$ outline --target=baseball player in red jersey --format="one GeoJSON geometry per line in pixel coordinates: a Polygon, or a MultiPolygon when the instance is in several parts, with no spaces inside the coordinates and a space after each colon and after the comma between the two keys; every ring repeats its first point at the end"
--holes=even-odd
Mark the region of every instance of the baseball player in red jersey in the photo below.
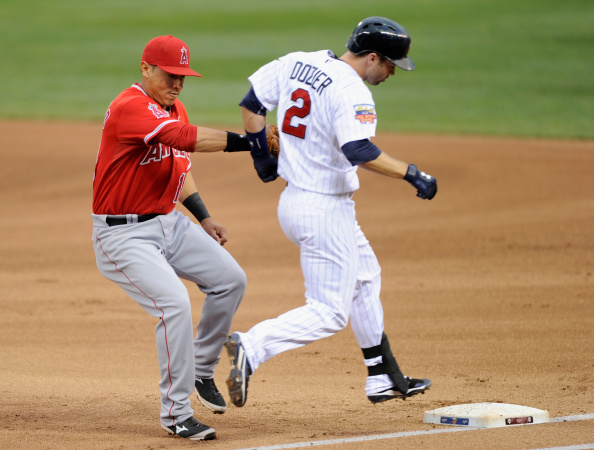
{"type": "Polygon", "coordinates": [[[231,399],[236,406],[243,406],[247,398],[248,381],[259,366],[276,355],[332,335],[345,328],[350,321],[368,370],[364,392],[372,403],[412,396],[426,391],[432,385],[429,380],[404,376],[397,363],[384,330],[383,310],[380,298],[381,270],[377,259],[356,218],[353,194],[359,187],[357,169],[359,165],[374,172],[410,182],[421,199],[433,199],[438,189],[434,178],[418,170],[416,166],[399,161],[382,152],[370,140],[375,134],[377,116],[372,96],[365,82],[375,87],[394,74],[395,67],[410,71],[416,67],[407,56],[411,40],[407,31],[394,21],[381,17],[369,17],[358,24],[347,44],[348,51],[338,59],[330,50],[291,53],[264,65],[249,78],[252,87],[241,103],[243,120],[248,140],[254,144],[251,152],[258,175],[266,183],[281,175],[288,183],[281,196],[278,207],[279,222],[286,236],[299,247],[306,291],[306,304],[272,319],[260,322],[244,333],[234,332],[225,343],[232,368],[227,382],[231,399]],[[278,161],[267,152],[265,138],[266,112],[275,110],[280,131],[280,153],[278,161]]]}
{"type": "Polygon", "coordinates": [[[196,420],[189,398],[194,389],[203,404],[217,414],[226,411],[225,401],[213,382],[213,376],[234,315],[243,297],[246,286],[246,274],[234,259],[222,246],[227,240],[227,230],[211,218],[198,192],[190,170],[192,152],[249,151],[248,140],[242,135],[191,125],[184,107],[178,98],[187,76],[201,76],[190,68],[190,52],[186,44],[173,36],[160,36],[149,41],[142,55],[141,67],[142,81],[125,90],[111,102],[105,117],[93,184],[93,240],[98,268],[105,277],[119,285],[147,312],[158,319],[156,337],[161,377],[159,387],[161,394],[161,423],[166,432],[193,440],[213,439],[216,435],[214,430],[196,420]],[[194,339],[189,295],[180,278],[192,281],[206,296],[194,339]],[[200,221],[200,226],[174,208],[179,201],[200,221]]]}

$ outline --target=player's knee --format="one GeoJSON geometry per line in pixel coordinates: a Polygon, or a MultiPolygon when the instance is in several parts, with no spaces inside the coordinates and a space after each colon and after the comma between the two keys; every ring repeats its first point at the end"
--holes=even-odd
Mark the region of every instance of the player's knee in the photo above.
{"type": "Polygon", "coordinates": [[[191,314],[191,303],[189,295],[186,289],[184,292],[179,294],[173,304],[171,309],[177,313],[182,315],[191,314]]]}
{"type": "Polygon", "coordinates": [[[228,301],[236,303],[237,307],[243,296],[247,287],[247,277],[243,269],[237,264],[225,266],[214,289],[217,295],[228,300],[228,301]]]}
{"type": "Polygon", "coordinates": [[[345,328],[348,324],[348,315],[344,314],[341,310],[335,314],[335,322],[337,327],[337,331],[340,331],[345,328]]]}
{"type": "Polygon", "coordinates": [[[238,266],[237,277],[237,281],[236,281],[238,288],[239,289],[240,289],[242,293],[246,291],[247,285],[247,276],[245,272],[242,268],[238,266]]]}
{"type": "Polygon", "coordinates": [[[176,295],[172,295],[168,298],[160,301],[156,301],[156,305],[158,310],[160,314],[168,316],[170,318],[184,316],[191,316],[191,304],[189,296],[186,290],[186,292],[176,295]]]}
{"type": "Polygon", "coordinates": [[[347,312],[335,305],[331,306],[325,303],[319,302],[309,298],[308,303],[309,307],[316,311],[318,315],[322,319],[320,323],[325,330],[332,333],[336,333],[342,330],[347,326],[349,318],[347,312]]]}
{"type": "Polygon", "coordinates": [[[231,290],[235,291],[243,295],[247,287],[247,277],[244,270],[238,264],[237,263],[227,271],[227,279],[231,290]]]}
{"type": "Polygon", "coordinates": [[[331,312],[329,324],[330,331],[336,333],[342,330],[347,326],[348,322],[348,315],[342,311],[337,309],[332,309],[331,312]]]}

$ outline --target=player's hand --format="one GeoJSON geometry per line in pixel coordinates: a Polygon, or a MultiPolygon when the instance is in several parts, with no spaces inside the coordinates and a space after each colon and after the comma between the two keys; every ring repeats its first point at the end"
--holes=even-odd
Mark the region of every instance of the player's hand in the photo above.
{"type": "Polygon", "coordinates": [[[206,232],[216,241],[222,246],[227,242],[227,231],[225,227],[217,223],[209,217],[205,219],[201,222],[201,225],[206,232]]]}
{"type": "Polygon", "coordinates": [[[422,199],[426,199],[430,200],[437,194],[437,183],[435,178],[417,169],[416,165],[410,164],[404,179],[414,186],[417,190],[417,196],[422,199]]]}
{"type": "Polygon", "coordinates": [[[254,161],[254,166],[260,178],[263,182],[267,182],[274,181],[278,176],[277,170],[278,166],[278,160],[271,155],[268,151],[264,152],[256,153],[253,151],[251,151],[251,155],[254,161]]]}

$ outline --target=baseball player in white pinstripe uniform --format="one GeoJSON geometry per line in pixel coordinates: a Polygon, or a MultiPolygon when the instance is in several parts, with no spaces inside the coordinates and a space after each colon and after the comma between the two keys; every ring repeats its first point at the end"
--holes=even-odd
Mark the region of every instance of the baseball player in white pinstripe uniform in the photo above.
{"type": "Polygon", "coordinates": [[[430,380],[413,378],[403,375],[392,353],[384,330],[383,311],[380,299],[381,272],[376,256],[356,220],[353,194],[359,187],[357,169],[359,165],[377,173],[406,180],[417,189],[417,197],[431,200],[437,192],[437,180],[410,165],[387,156],[369,140],[375,135],[376,123],[375,103],[366,84],[377,85],[394,74],[395,67],[412,71],[415,67],[408,55],[411,40],[407,31],[398,23],[382,17],[369,17],[358,24],[347,44],[348,51],[338,59],[330,50],[291,53],[263,66],[249,78],[252,87],[241,103],[242,114],[256,170],[262,181],[269,182],[280,176],[288,182],[278,206],[279,223],[287,237],[300,248],[301,264],[305,282],[306,304],[272,319],[263,321],[244,333],[234,332],[225,343],[231,364],[231,372],[227,381],[231,401],[238,407],[246,403],[249,379],[261,364],[280,353],[332,335],[346,327],[349,320],[362,351],[368,374],[365,390],[369,400],[374,403],[396,398],[405,398],[426,391],[431,385],[430,380]],[[276,109],[281,151],[278,160],[269,153],[265,137],[266,112],[276,109]]]}

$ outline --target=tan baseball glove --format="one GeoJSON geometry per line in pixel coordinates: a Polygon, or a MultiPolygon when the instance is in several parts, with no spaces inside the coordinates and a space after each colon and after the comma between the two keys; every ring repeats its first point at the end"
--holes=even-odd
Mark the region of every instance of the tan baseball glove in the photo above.
{"type": "Polygon", "coordinates": [[[279,135],[278,127],[273,124],[267,124],[266,129],[267,141],[269,150],[273,157],[278,158],[280,152],[279,135]]]}

